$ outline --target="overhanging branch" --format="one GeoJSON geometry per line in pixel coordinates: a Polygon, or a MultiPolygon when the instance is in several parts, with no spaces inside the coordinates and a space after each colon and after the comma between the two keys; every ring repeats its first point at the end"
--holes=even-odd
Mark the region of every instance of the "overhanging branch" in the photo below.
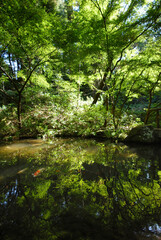
{"type": "Polygon", "coordinates": [[[112,72],[115,70],[118,64],[122,59],[124,51],[132,44],[140,37],[146,32],[147,32],[148,29],[152,27],[153,23],[152,23],[145,29],[137,36],[131,41],[121,50],[120,57],[117,61],[112,69],[112,72]]]}
{"type": "Polygon", "coordinates": [[[13,84],[15,89],[16,89],[17,92],[19,92],[19,90],[13,79],[6,71],[1,65],[0,68],[0,69],[7,77],[13,84]]]}
{"type": "Polygon", "coordinates": [[[47,56],[51,56],[56,50],[57,49],[54,50],[42,57],[32,69],[33,70],[30,70],[29,74],[25,82],[24,83],[24,84],[20,90],[19,92],[22,93],[22,92],[30,79],[33,73],[36,69],[37,67],[48,61],[48,60],[43,61],[47,56]]]}

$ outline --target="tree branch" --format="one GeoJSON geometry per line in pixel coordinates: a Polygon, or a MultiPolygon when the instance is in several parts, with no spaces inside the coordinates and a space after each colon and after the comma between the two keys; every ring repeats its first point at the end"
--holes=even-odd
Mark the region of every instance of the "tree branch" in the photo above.
{"type": "Polygon", "coordinates": [[[4,95],[10,99],[14,101],[14,98],[8,94],[8,93],[1,89],[0,88],[0,92],[4,95]]]}
{"type": "Polygon", "coordinates": [[[30,69],[30,72],[24,84],[20,90],[20,93],[22,93],[22,92],[30,79],[33,73],[37,67],[44,63],[48,61],[48,60],[43,61],[47,56],[51,56],[53,52],[54,53],[56,50],[57,49],[54,50],[51,52],[42,57],[38,62],[32,69],[31,71],[30,69]]]}
{"type": "Polygon", "coordinates": [[[19,92],[19,90],[13,79],[6,71],[1,65],[0,68],[2,71],[13,84],[15,89],[16,89],[17,92],[19,92]]]}
{"type": "Polygon", "coordinates": [[[115,70],[118,64],[122,59],[124,51],[133,43],[140,37],[151,27],[152,27],[153,23],[152,23],[145,29],[137,36],[131,41],[121,50],[120,57],[117,61],[112,70],[112,72],[115,70]]]}

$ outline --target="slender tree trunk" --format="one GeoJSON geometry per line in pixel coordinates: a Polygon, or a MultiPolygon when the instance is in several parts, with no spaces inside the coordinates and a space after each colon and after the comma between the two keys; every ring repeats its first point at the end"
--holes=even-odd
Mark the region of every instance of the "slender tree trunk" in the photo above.
{"type": "Polygon", "coordinates": [[[107,112],[109,109],[109,97],[106,95],[104,99],[103,105],[105,106],[107,112]]]}
{"type": "Polygon", "coordinates": [[[112,104],[111,114],[112,112],[113,119],[113,123],[115,130],[116,131],[118,127],[118,123],[120,123],[118,121],[120,120],[116,119],[116,104],[114,98],[114,96],[112,96],[112,101],[110,102],[112,102],[111,106],[112,104]]]}
{"type": "Polygon", "coordinates": [[[157,128],[160,128],[160,123],[159,118],[160,118],[159,114],[159,110],[157,110],[156,113],[156,122],[157,128]]]}
{"type": "MultiPolygon", "coordinates": [[[[6,105],[7,103],[6,95],[4,93],[3,95],[3,100],[2,101],[3,105],[6,105]]],[[[5,92],[5,82],[3,80],[2,85],[2,91],[5,92]]]]}
{"type": "Polygon", "coordinates": [[[152,101],[152,89],[149,94],[149,103],[147,112],[145,117],[144,124],[147,124],[149,118],[151,105],[152,101]]]}
{"type": "Polygon", "coordinates": [[[19,93],[17,107],[18,124],[19,136],[20,137],[22,126],[21,111],[21,109],[22,105],[21,107],[22,102],[21,104],[22,96],[20,91],[19,93]]]}

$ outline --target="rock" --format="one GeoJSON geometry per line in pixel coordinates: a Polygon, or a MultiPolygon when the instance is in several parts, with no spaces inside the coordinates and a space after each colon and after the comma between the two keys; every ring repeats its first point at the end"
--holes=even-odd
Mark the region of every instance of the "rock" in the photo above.
{"type": "Polygon", "coordinates": [[[154,143],[159,141],[159,137],[158,137],[156,132],[154,128],[155,127],[148,125],[150,126],[138,126],[132,129],[129,133],[125,140],[125,142],[130,142],[147,143],[154,143]]]}

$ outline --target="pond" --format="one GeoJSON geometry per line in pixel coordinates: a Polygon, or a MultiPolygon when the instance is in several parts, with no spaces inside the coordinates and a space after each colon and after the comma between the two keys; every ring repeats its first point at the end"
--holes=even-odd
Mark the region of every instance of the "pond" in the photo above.
{"type": "Polygon", "coordinates": [[[66,139],[56,138],[51,142],[46,142],[42,140],[26,140],[0,146],[0,240],[11,240],[51,240],[116,240],[122,240],[161,239],[161,148],[158,146],[128,146],[121,143],[117,144],[106,142],[100,142],[90,139],[66,139]]]}

